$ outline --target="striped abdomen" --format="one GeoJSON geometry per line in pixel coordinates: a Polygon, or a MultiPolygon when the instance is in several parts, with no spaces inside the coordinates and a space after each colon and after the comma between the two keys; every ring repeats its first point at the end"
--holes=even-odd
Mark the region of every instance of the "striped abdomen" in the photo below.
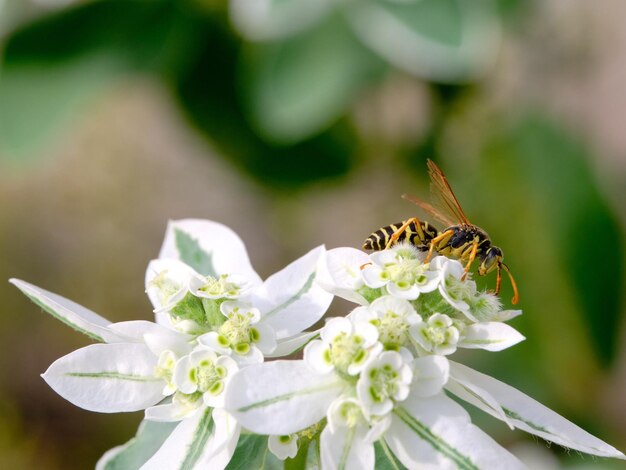
{"type": "MultiPolygon", "coordinates": [[[[424,220],[419,223],[411,222],[403,233],[398,237],[397,242],[407,241],[418,248],[424,251],[428,250],[430,240],[436,237],[438,233],[437,229],[424,220]]],[[[406,221],[383,227],[371,234],[365,241],[363,247],[364,249],[377,251],[385,249],[386,246],[392,235],[399,230],[406,221]]]]}

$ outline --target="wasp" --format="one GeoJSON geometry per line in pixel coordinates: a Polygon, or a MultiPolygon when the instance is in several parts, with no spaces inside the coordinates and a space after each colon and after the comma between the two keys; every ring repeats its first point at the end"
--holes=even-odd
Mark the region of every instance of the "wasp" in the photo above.
{"type": "Polygon", "coordinates": [[[447,227],[441,232],[428,222],[412,217],[404,221],[381,228],[370,235],[364,243],[363,249],[378,250],[386,249],[401,241],[407,241],[422,251],[428,252],[424,262],[428,262],[434,252],[466,263],[463,278],[466,277],[474,261],[479,260],[478,275],[483,276],[497,269],[496,289],[494,293],[499,294],[501,285],[501,271],[504,270],[508,274],[514,293],[511,303],[516,305],[519,300],[517,285],[509,268],[503,261],[503,251],[493,244],[487,232],[470,222],[460,205],[444,173],[431,159],[427,163],[431,185],[431,193],[438,200],[441,210],[414,196],[403,194],[402,198],[417,205],[447,227]]]}

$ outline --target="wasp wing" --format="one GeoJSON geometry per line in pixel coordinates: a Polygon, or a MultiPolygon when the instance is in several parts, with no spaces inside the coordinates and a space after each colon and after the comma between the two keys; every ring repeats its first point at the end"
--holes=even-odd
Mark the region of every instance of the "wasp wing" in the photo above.
{"type": "Polygon", "coordinates": [[[431,181],[431,193],[440,201],[442,208],[449,214],[450,218],[461,224],[470,224],[469,220],[465,214],[443,172],[431,159],[427,160],[427,164],[431,181]]]}
{"type": "Polygon", "coordinates": [[[406,194],[402,194],[402,198],[410,202],[419,206],[426,212],[431,215],[447,227],[452,226],[457,224],[448,217],[442,213],[430,204],[414,196],[406,194]]]}

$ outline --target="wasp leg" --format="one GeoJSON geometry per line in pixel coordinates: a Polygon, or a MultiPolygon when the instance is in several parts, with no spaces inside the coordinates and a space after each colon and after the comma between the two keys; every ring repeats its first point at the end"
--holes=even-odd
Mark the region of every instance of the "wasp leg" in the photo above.
{"type": "Polygon", "coordinates": [[[397,230],[393,233],[386,244],[385,249],[389,249],[407,229],[411,223],[415,222],[416,228],[420,227],[420,220],[414,217],[409,219],[397,230]]]}
{"type": "Polygon", "coordinates": [[[361,265],[359,269],[362,270],[369,265],[372,265],[372,263],[370,262],[366,263],[365,263],[361,265]]]}
{"type": "Polygon", "coordinates": [[[501,277],[502,279],[501,272],[501,268],[500,264],[498,264],[497,271],[497,277],[496,284],[495,295],[499,295],[501,284],[501,277]]]}
{"type": "Polygon", "coordinates": [[[434,250],[435,245],[440,241],[448,236],[453,234],[455,232],[452,230],[447,230],[434,238],[430,241],[430,245],[427,257],[425,258],[424,263],[428,263],[431,257],[434,250]]]}
{"type": "Polygon", "coordinates": [[[513,289],[514,295],[512,299],[511,298],[511,303],[514,305],[518,303],[519,301],[519,294],[516,282],[510,270],[506,264],[502,263],[501,264],[502,268],[506,271],[508,275],[513,289]]]}
{"type": "Polygon", "coordinates": [[[474,238],[472,249],[469,256],[468,264],[467,262],[464,272],[464,273],[461,278],[462,282],[463,281],[465,280],[470,269],[471,265],[474,261],[477,253],[478,245],[478,239],[474,238]]]}

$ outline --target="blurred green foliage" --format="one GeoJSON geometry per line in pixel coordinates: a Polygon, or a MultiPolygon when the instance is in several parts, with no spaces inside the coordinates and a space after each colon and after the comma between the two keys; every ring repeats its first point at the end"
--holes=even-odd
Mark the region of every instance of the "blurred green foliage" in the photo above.
{"type": "MultiPolygon", "coordinates": [[[[334,7],[329,3],[317,23],[310,21],[297,30],[286,17],[283,26],[271,24],[273,14],[279,14],[290,3],[267,0],[267,18],[259,17],[257,27],[271,28],[269,40],[245,41],[229,27],[223,2],[157,0],[153,1],[94,1],[48,15],[16,29],[6,40],[0,83],[0,157],[20,160],[35,156],[88,111],[90,104],[130,74],[150,74],[170,85],[182,108],[202,132],[221,149],[221,153],[264,184],[292,188],[308,182],[344,174],[358,161],[350,143],[356,136],[346,120],[353,104],[367,89],[383,81],[391,65],[437,79],[463,81],[473,78],[474,70],[494,55],[475,39],[495,23],[496,12],[488,1],[430,0],[401,4],[378,1],[334,7]],[[357,25],[379,20],[404,23],[406,28],[393,35],[370,35],[357,25]],[[396,56],[398,40],[409,47],[401,58],[396,56]],[[415,35],[415,50],[405,35],[415,35]]],[[[509,12],[510,6],[497,11],[509,12]]]]}
{"type": "MultiPolygon", "coordinates": [[[[525,251],[533,261],[532,271],[540,271],[544,260],[539,255],[545,250],[554,251],[561,275],[570,287],[577,309],[575,314],[580,316],[590,334],[599,363],[609,368],[617,351],[621,297],[619,288],[623,285],[624,257],[621,234],[616,218],[603,196],[590,166],[591,155],[582,142],[551,122],[539,117],[532,117],[522,121],[508,133],[498,136],[487,151],[483,168],[487,180],[498,179],[506,184],[506,190],[516,193],[515,202],[527,204],[539,212],[533,240],[529,241],[525,251]]],[[[515,212],[501,218],[516,217],[515,212]]]]}
{"type": "MultiPolygon", "coordinates": [[[[230,17],[227,2],[154,0],[150,1],[93,1],[47,14],[6,31],[0,67],[0,164],[37,168],[46,147],[57,145],[89,115],[91,107],[130,77],[147,76],[161,83],[190,125],[231,165],[262,186],[271,205],[266,220],[286,207],[291,233],[275,227],[276,238],[318,229],[313,222],[299,226],[293,213],[312,186],[332,191],[361,171],[373,168],[366,196],[357,195],[358,209],[377,225],[388,225],[387,213],[409,215],[413,209],[397,201],[398,210],[388,208],[381,185],[411,182],[417,189],[393,186],[392,191],[427,195],[425,158],[440,161],[471,220],[489,231],[494,243],[502,248],[520,286],[523,315],[511,323],[529,338],[524,343],[497,355],[467,353],[479,369],[513,384],[624,450],[626,428],[607,424],[606,394],[618,372],[619,334],[623,329],[624,239],[617,218],[606,200],[606,189],[594,174],[595,153],[583,140],[540,109],[528,113],[522,101],[515,117],[506,106],[487,104],[491,90],[485,84],[466,83],[474,79],[472,57],[461,54],[468,1],[459,0],[406,2],[350,2],[280,30],[267,18],[259,18],[258,32],[267,27],[271,34],[257,38],[230,17]],[[375,43],[353,25],[360,4],[379,14],[381,8],[406,25],[416,45],[422,39],[450,46],[443,75],[412,48],[416,62],[404,65],[389,56],[389,43],[375,43]],[[384,89],[391,77],[402,76],[425,94],[421,127],[400,113],[395,126],[407,125],[416,136],[405,141],[382,135],[386,114],[376,107],[364,113],[374,126],[363,127],[360,107],[377,95],[389,100],[384,89]],[[381,166],[402,177],[378,180],[381,166]],[[324,179],[328,186],[313,186],[324,179]]],[[[533,2],[518,0],[480,3],[494,15],[506,35],[530,14],[533,2]]],[[[28,240],[14,236],[34,251],[19,265],[51,270],[55,257],[46,254],[45,233],[34,235],[38,221],[31,221],[28,240]]],[[[0,437],[12,443],[20,433],[19,416],[0,423],[0,437]]],[[[256,438],[249,436],[240,451],[243,460],[260,458],[256,438]]],[[[14,461],[31,463],[31,438],[15,451],[14,461]]],[[[119,458],[141,458],[142,435],[119,458]]],[[[0,233],[0,249],[10,254],[11,232],[0,233]]],[[[502,298],[507,302],[512,292],[505,278],[502,298]]],[[[107,442],[115,442],[117,430],[107,427],[107,442]]],[[[22,327],[25,320],[17,314],[7,319],[22,327]]],[[[478,280],[486,287],[493,287],[494,278],[478,280]]],[[[273,9],[288,4],[285,0],[270,2],[273,9]]],[[[504,440],[518,440],[497,427],[504,440]]],[[[337,223],[345,223],[352,213],[344,213],[337,223]]],[[[317,198],[326,211],[329,199],[317,198]]],[[[354,233],[354,239],[366,238],[367,233],[354,233]]],[[[23,312],[27,303],[17,305],[15,311],[23,312]]],[[[204,202],[194,209],[204,215],[204,202]]],[[[142,185],[140,174],[132,182],[142,185]]]]}

